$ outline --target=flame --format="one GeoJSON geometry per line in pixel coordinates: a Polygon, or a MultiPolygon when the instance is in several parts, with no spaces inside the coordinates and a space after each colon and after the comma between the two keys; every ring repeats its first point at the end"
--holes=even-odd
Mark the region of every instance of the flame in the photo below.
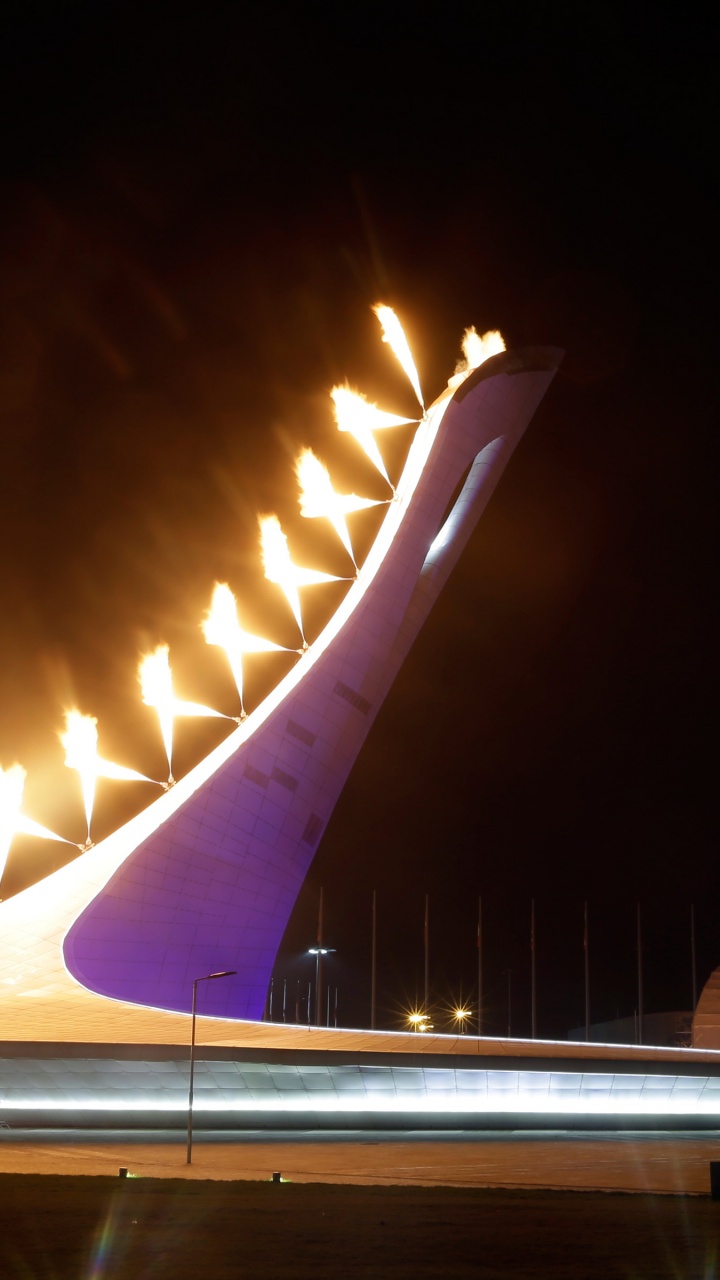
{"type": "Polygon", "coordinates": [[[301,514],[307,518],[325,517],[329,520],[353,562],[357,567],[345,515],[380,504],[377,500],[361,498],[353,494],[341,495],[334,490],[328,470],[316,457],[310,449],[304,449],[296,462],[296,474],[301,489],[300,502],[301,514]]]}
{"type": "Polygon", "coordinates": [[[286,537],[276,516],[271,515],[259,518],[262,552],[266,579],[281,587],[288,601],[300,631],[304,646],[307,644],[303,628],[298,587],[341,580],[336,576],[312,569],[298,567],[291,560],[286,537]]]}
{"type": "Polygon", "coordinates": [[[21,812],[26,770],[17,763],[5,770],[0,765],[0,882],[3,875],[11,843],[15,834],[25,834],[66,843],[70,843],[60,836],[41,825],[21,812]]]}
{"type": "Polygon", "coordinates": [[[66,719],[66,732],[59,736],[66,753],[65,765],[78,771],[80,779],[87,823],[88,841],[90,840],[90,830],[97,775],[95,764],[97,757],[97,718],[83,715],[76,711],[72,710],[65,713],[66,719]]]}
{"type": "Polygon", "coordinates": [[[383,341],[388,344],[401,365],[412,386],[418,400],[424,412],[425,408],[424,401],[415,364],[403,329],[401,324],[392,308],[382,304],[377,304],[372,308],[381,325],[383,332],[383,341]]]}
{"type": "MultiPolygon", "coordinates": [[[[295,464],[301,490],[300,505],[303,517],[329,519],[357,569],[346,520],[347,514],[379,504],[376,500],[359,498],[354,494],[337,494],[325,466],[307,448],[295,464]]],[[[97,778],[154,781],[135,771],[100,759],[97,750],[97,719],[70,710],[66,715],[66,732],[60,735],[66,750],[66,765],[77,770],[81,781],[89,839],[97,778]]],[[[174,694],[167,645],[161,645],[140,661],[139,674],[144,702],[157,710],[170,771],[172,764],[174,718],[179,715],[231,718],[200,704],[178,700],[174,694]]],[[[236,602],[227,584],[215,584],[211,607],[203,624],[206,640],[225,649],[236,682],[243,712],[243,653],[281,651],[283,647],[243,631],[238,620],[236,602]]],[[[291,560],[286,537],[276,516],[260,519],[263,556],[266,578],[283,588],[306,646],[298,590],[303,586],[341,580],[332,575],[296,566],[291,560]]],[[[353,435],[370,460],[392,487],[373,433],[378,430],[419,421],[385,412],[346,385],[331,391],[338,428],[353,435]]],[[[12,839],[19,832],[60,841],[64,839],[21,813],[26,772],[17,763],[4,771],[0,766],[0,879],[3,873],[12,839]]],[[[393,309],[380,303],[372,307],[382,328],[383,341],[389,345],[408,378],[425,416],[424,401],[417,371],[403,328],[393,309]]],[[[505,342],[498,330],[479,335],[473,326],[465,330],[462,340],[463,357],[448,385],[453,389],[490,357],[505,350],[505,342]]]]}
{"type": "Polygon", "coordinates": [[[402,417],[382,410],[367,400],[363,395],[347,386],[333,388],[330,393],[333,401],[335,418],[339,430],[347,432],[354,437],[367,456],[388,483],[392,487],[381,455],[373,435],[376,430],[407,424],[418,420],[402,417]]]}
{"type": "Polygon", "coordinates": [[[248,633],[241,628],[238,617],[236,600],[227,584],[215,583],[211,606],[202,625],[205,638],[207,643],[220,646],[226,653],[238,691],[243,716],[245,712],[243,697],[243,654],[276,651],[283,651],[283,647],[270,641],[248,633]]]}
{"type": "Polygon", "coordinates": [[[169,774],[169,783],[174,781],[172,773],[173,727],[175,716],[231,718],[204,705],[175,698],[169,661],[169,646],[160,644],[152,653],[142,658],[139,665],[138,676],[141,685],[143,702],[157,711],[168,762],[169,774]]]}
{"type": "Polygon", "coordinates": [[[22,766],[15,764],[4,770],[0,766],[0,881],[3,874],[12,840],[18,828],[26,772],[22,766]]]}
{"type": "Polygon", "coordinates": [[[173,713],[174,695],[172,684],[172,677],[169,665],[169,646],[160,645],[150,654],[141,659],[138,675],[141,686],[143,702],[157,711],[168,762],[170,780],[172,780],[173,713]]]}
{"type": "Polygon", "coordinates": [[[496,330],[489,331],[482,335],[478,335],[475,326],[471,326],[464,331],[461,345],[464,359],[458,363],[454,374],[448,381],[448,386],[453,389],[460,385],[472,372],[483,364],[488,358],[505,350],[506,346],[502,333],[496,330]]]}
{"type": "Polygon", "coordinates": [[[98,755],[97,746],[98,742],[97,719],[73,710],[65,712],[66,728],[60,738],[66,753],[65,765],[79,772],[88,830],[88,843],[90,839],[90,829],[95,796],[97,777],[123,781],[153,781],[135,770],[105,760],[98,755]]]}

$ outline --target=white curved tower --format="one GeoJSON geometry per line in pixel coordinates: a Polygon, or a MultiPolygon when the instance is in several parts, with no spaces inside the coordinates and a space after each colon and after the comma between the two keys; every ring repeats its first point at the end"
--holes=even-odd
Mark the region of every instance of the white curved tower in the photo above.
{"type": "Polygon", "coordinates": [[[194,977],[217,970],[236,970],[234,978],[208,985],[206,1011],[222,1017],[261,1019],[275,957],[300,887],[345,781],[395,675],[462,550],[557,368],[562,353],[553,349],[536,349],[493,356],[455,389],[444,392],[417,426],[402,475],[367,559],[327,627],[270,696],[215,751],[144,812],[56,876],[50,909],[45,888],[37,886],[0,907],[0,947],[13,949],[14,919],[26,931],[29,904],[42,898],[44,911],[32,913],[37,950],[48,952],[48,931],[62,936],[62,961],[69,975],[86,990],[116,1001],[187,1013],[194,977]]]}

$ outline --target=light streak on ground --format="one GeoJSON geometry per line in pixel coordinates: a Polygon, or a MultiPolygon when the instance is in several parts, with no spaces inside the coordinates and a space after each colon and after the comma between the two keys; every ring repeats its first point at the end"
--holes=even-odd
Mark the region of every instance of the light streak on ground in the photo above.
{"type": "Polygon", "coordinates": [[[0,768],[0,882],[1,882],[13,838],[17,834],[24,834],[57,841],[63,843],[71,843],[60,836],[46,828],[21,812],[26,772],[21,765],[15,764],[6,769],[0,768]]]}
{"type": "Polygon", "coordinates": [[[178,716],[197,717],[232,718],[204,705],[176,698],[173,687],[171,669],[169,663],[169,646],[160,644],[153,652],[140,660],[138,677],[141,685],[143,702],[157,711],[168,762],[170,784],[174,781],[172,770],[172,760],[174,719],[178,716]]]}
{"type": "Polygon", "coordinates": [[[237,688],[240,700],[242,714],[245,715],[243,684],[243,655],[276,651],[287,651],[280,645],[247,632],[241,627],[238,616],[236,599],[227,584],[215,583],[210,609],[202,625],[205,638],[207,643],[219,646],[225,651],[237,688]]]}
{"type": "Polygon", "coordinates": [[[335,418],[339,430],[352,435],[370,460],[391,487],[393,487],[386,470],[385,464],[374,437],[373,431],[408,424],[418,419],[405,418],[380,409],[366,399],[363,395],[347,386],[335,386],[330,393],[333,401],[335,418]]]}
{"type": "Polygon", "coordinates": [[[407,339],[401,324],[393,309],[383,304],[377,304],[372,308],[381,325],[383,332],[383,341],[388,344],[399,362],[410,382],[424,413],[425,405],[417,371],[407,339]]]}
{"type": "Polygon", "coordinates": [[[503,336],[498,330],[489,331],[482,335],[478,335],[475,326],[471,326],[464,331],[461,345],[463,354],[463,360],[459,362],[455,372],[448,381],[448,387],[455,389],[476,369],[480,367],[488,358],[505,350],[506,346],[503,336]]]}
{"type": "Polygon", "coordinates": [[[343,495],[335,491],[327,468],[318,460],[310,449],[304,449],[296,462],[296,473],[301,490],[300,501],[301,514],[307,518],[325,517],[329,520],[357,569],[357,565],[346,520],[347,515],[379,504],[378,500],[358,497],[354,494],[343,495]]]}
{"type": "Polygon", "coordinates": [[[286,596],[300,631],[304,645],[307,645],[302,622],[299,587],[321,584],[341,580],[336,576],[312,569],[296,566],[291,559],[287,543],[287,538],[276,515],[260,517],[261,545],[266,578],[280,587],[286,596]]]}

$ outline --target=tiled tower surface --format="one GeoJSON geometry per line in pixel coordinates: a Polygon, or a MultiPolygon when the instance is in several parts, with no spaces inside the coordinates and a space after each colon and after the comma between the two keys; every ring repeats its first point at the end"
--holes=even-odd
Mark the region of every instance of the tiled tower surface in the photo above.
{"type": "Polygon", "coordinates": [[[720,966],[712,972],[700,996],[693,1019],[692,1042],[695,1048],[720,1049],[720,966]]]}
{"type": "MultiPolygon", "coordinates": [[[[261,1019],[270,975],[293,905],[343,785],[394,678],[491,495],[506,464],[554,375],[562,353],[553,349],[533,349],[494,356],[455,390],[441,396],[418,427],[402,476],[371,552],[338,611],[292,672],[235,733],[185,779],[124,829],[130,844],[121,850],[123,832],[103,843],[114,850],[106,880],[72,922],[63,942],[64,961],[73,978],[100,995],[169,1010],[188,1011],[194,978],[219,970],[237,970],[236,977],[208,984],[203,993],[203,1011],[212,1016],[261,1019]]],[[[100,845],[85,858],[102,859],[100,845]]]]}

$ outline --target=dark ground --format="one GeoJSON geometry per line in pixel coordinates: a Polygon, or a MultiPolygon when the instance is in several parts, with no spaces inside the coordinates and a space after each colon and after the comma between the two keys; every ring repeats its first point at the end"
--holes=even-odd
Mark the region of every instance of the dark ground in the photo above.
{"type": "Polygon", "coordinates": [[[708,1198],[396,1188],[245,1183],[129,1181],[108,1178],[11,1176],[0,1176],[0,1263],[5,1279],[92,1277],[109,1280],[214,1277],[290,1277],[294,1280],[363,1276],[382,1277],[524,1277],[582,1278],[679,1277],[701,1280],[717,1274],[720,1207],[708,1198]]]}

